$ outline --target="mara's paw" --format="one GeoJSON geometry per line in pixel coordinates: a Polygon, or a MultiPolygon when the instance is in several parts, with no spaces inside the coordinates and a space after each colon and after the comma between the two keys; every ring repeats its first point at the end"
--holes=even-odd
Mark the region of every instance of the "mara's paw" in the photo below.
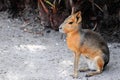
{"type": "Polygon", "coordinates": [[[71,74],[73,75],[69,75],[74,78],[78,78],[78,75],[76,74],[71,74]]]}
{"type": "Polygon", "coordinates": [[[86,68],[80,68],[79,71],[82,72],[90,71],[90,69],[86,68]]]}
{"type": "Polygon", "coordinates": [[[94,71],[96,72],[93,72],[86,74],[86,77],[89,77],[100,74],[102,72],[98,71],[94,71]]]}

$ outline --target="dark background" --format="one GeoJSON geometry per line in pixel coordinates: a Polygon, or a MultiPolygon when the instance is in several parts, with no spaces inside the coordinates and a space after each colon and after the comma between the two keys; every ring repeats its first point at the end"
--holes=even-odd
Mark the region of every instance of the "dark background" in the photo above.
{"type": "Polygon", "coordinates": [[[33,22],[33,19],[36,23],[37,22],[42,25],[46,28],[50,28],[55,30],[58,31],[58,29],[59,25],[63,22],[66,17],[71,14],[72,8],[75,7],[75,12],[79,11],[79,9],[82,13],[82,19],[83,17],[82,23],[82,27],[86,29],[91,29],[95,28],[95,31],[100,33],[107,41],[112,42],[120,42],[120,0],[0,0],[0,11],[7,11],[9,14],[8,18],[13,18],[11,19],[20,18],[18,19],[25,21],[23,22],[27,22],[31,21],[31,17],[33,22]],[[96,28],[95,26],[96,24],[96,28]]]}

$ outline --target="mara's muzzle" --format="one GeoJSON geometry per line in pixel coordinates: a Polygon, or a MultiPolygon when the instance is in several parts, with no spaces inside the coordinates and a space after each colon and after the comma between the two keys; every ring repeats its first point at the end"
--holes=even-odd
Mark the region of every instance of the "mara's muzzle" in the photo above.
{"type": "Polygon", "coordinates": [[[63,25],[62,23],[59,27],[59,32],[64,33],[63,26],[63,25]]]}

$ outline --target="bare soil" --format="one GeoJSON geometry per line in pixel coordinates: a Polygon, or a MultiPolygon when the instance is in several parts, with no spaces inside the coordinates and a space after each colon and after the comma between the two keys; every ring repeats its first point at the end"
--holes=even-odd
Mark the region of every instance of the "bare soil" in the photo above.
{"type": "MultiPolygon", "coordinates": [[[[65,38],[61,39],[61,33],[51,30],[44,30],[41,35],[41,32],[40,34],[32,33],[28,33],[27,31],[31,30],[31,29],[27,30],[25,27],[23,30],[23,25],[25,24],[17,19],[12,20],[12,19],[7,18],[8,14],[4,12],[1,12],[0,15],[0,80],[74,80],[71,76],[70,75],[72,74],[73,70],[73,54],[67,47],[65,40],[65,38]]],[[[86,72],[80,72],[79,74],[79,78],[75,80],[120,80],[120,44],[118,43],[108,43],[108,44],[110,51],[110,61],[108,65],[105,70],[104,72],[99,75],[98,75],[88,78],[85,77],[86,72]]],[[[30,25],[26,25],[27,28],[32,28],[33,31],[37,28],[30,25]]],[[[85,65],[84,60],[82,57],[80,63],[81,64],[80,67],[85,65]]],[[[40,31],[41,29],[43,27],[40,27],[40,31]]]]}

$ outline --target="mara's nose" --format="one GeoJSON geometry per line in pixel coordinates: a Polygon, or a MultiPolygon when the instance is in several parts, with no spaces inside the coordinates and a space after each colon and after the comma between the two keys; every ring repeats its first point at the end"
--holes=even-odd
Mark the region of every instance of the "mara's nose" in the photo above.
{"type": "Polygon", "coordinates": [[[59,27],[59,29],[62,29],[62,23],[59,27]]]}
{"type": "Polygon", "coordinates": [[[60,25],[59,29],[59,32],[63,33],[62,27],[60,25]]]}
{"type": "Polygon", "coordinates": [[[59,28],[60,29],[62,29],[61,25],[59,28]]]}

